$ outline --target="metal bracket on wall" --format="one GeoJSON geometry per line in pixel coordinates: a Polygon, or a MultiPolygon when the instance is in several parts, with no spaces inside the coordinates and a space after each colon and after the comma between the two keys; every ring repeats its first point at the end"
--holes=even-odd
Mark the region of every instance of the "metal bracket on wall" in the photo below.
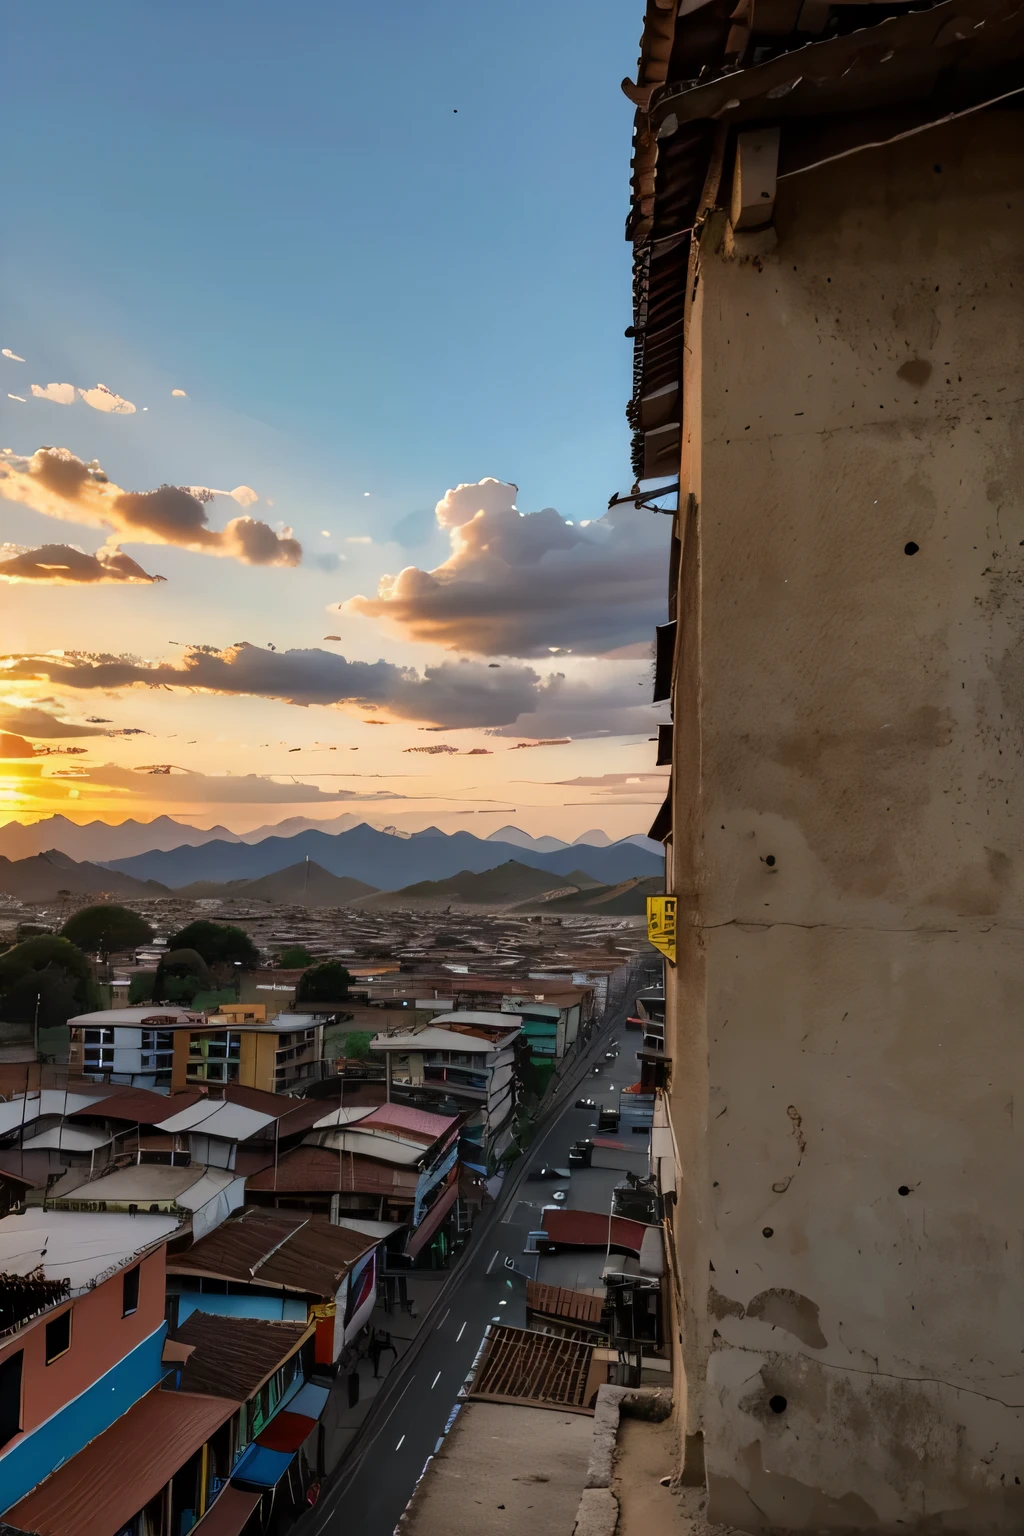
{"type": "Polygon", "coordinates": [[[678,480],[677,483],[641,493],[636,487],[627,495],[614,494],[608,501],[608,511],[619,505],[632,504],[639,508],[643,507],[655,512],[675,517],[676,508],[664,508],[651,505],[653,501],[662,497],[679,494],[680,486],[678,480]]]}

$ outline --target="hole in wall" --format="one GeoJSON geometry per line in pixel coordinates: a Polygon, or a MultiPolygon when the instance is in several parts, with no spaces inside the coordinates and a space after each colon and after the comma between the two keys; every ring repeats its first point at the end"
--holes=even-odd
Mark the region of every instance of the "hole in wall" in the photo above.
{"type": "Polygon", "coordinates": [[[773,1413],[780,1414],[784,1412],[788,1405],[786,1397],[780,1394],[775,1394],[769,1400],[769,1407],[773,1413]]]}
{"type": "Polygon", "coordinates": [[[776,863],[776,857],[770,854],[766,856],[764,861],[768,867],[773,867],[776,863]]]}
{"type": "Polygon", "coordinates": [[[762,1235],[766,1238],[772,1238],[774,1231],[773,1227],[767,1226],[762,1229],[762,1235]]]}
{"type": "Polygon", "coordinates": [[[913,541],[909,541],[904,547],[904,554],[911,557],[919,551],[919,545],[913,541]]]}
{"type": "Polygon", "coordinates": [[[903,1197],[910,1195],[910,1187],[904,1184],[898,1187],[898,1194],[903,1197]]]}

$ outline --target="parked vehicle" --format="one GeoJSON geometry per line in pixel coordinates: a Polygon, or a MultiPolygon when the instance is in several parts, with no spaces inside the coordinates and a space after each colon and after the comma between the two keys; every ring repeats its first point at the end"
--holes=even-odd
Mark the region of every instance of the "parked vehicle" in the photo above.
{"type": "Polygon", "coordinates": [[[569,1151],[569,1161],[570,1167],[590,1167],[592,1162],[593,1148],[593,1142],[589,1139],[581,1139],[572,1144],[569,1151]]]}
{"type": "Polygon", "coordinates": [[[601,1107],[598,1118],[598,1132],[617,1132],[619,1125],[619,1111],[613,1107],[601,1107]]]}
{"type": "Polygon", "coordinates": [[[578,1099],[575,1103],[574,1108],[579,1109],[596,1109],[596,1101],[591,1098],[585,1097],[578,1099]]]}

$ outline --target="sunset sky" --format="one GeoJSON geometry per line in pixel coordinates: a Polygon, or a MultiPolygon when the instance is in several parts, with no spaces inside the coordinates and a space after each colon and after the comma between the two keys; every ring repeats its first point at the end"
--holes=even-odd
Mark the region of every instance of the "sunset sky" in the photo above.
{"type": "Polygon", "coordinates": [[[614,837],[648,829],[665,780],[653,767],[650,643],[665,606],[667,532],[662,518],[628,508],[606,514],[609,495],[629,488],[629,249],[623,239],[632,109],[618,83],[636,65],[636,15],[610,0],[523,0],[514,10],[445,0],[378,7],[351,3],[179,0],[172,6],[16,2],[7,10],[6,162],[0,354],[0,821],[62,812],[80,821],[170,815],[241,831],[296,815],[489,832],[508,822],[568,838],[597,825],[614,837]]]}

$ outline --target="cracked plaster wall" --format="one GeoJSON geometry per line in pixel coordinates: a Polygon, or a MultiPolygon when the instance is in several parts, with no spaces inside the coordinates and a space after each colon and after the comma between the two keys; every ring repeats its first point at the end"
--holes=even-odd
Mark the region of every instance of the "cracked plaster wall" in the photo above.
{"type": "Polygon", "coordinates": [[[1020,1125],[1024,1023],[1024,863],[1021,828],[1024,727],[1024,323],[1024,180],[1019,113],[981,114],[779,184],[776,252],[755,262],[725,258],[721,214],[705,226],[687,332],[683,480],[700,507],[682,527],[680,666],[676,682],[675,828],[669,868],[679,900],[680,958],[670,983],[673,1048],[672,1110],[682,1166],[676,1225],[682,1285],[683,1432],[703,1432],[711,1517],[747,1530],[992,1533],[1024,1530],[1024,1259],[1020,1125]]]}

